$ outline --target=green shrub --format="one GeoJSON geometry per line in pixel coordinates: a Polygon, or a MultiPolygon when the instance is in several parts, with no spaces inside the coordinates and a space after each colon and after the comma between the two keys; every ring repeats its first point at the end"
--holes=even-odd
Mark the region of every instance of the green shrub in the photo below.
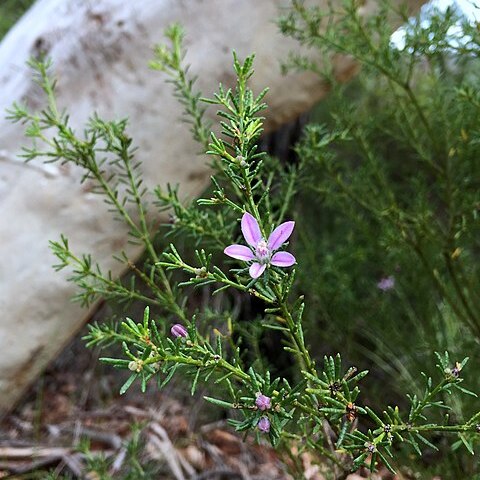
{"type": "MultiPolygon", "coordinates": [[[[317,65],[306,58],[292,57],[287,67],[312,69],[332,85],[331,97],[318,114],[323,123],[309,125],[298,148],[298,165],[284,166],[258,150],[265,91],[255,98],[247,83],[253,72],[253,56],[241,62],[234,56],[236,89],[219,89],[212,99],[200,99],[183,63],[182,31],[175,25],[166,32],[171,44],[157,48],[153,66],[170,76],[196,138],[212,158],[213,185],[206,197],[182,206],[173,187],[155,189],[153,204],[142,185],[125,121],[109,122],[93,116],[81,138],[68,125],[68,117],[58,112],[46,65],[35,62],[40,82],[49,96],[49,107],[37,116],[16,105],[11,118],[28,123],[28,135],[42,142],[45,148],[25,150],[25,157],[72,163],[85,168],[85,177],[96,182],[98,192],[130,229],[131,240],[146,247],[144,266],[134,265],[124,254],[118,258],[133,272],[128,281],[112,279],[90,256],[72,253],[65,237],[51,245],[61,268],[69,268],[79,289],[77,299],[88,305],[100,295],[115,301],[138,301],[146,305],[143,321],[126,320],[117,325],[92,325],[87,340],[89,345],[118,343],[124,349],[121,358],[104,357],[103,362],[131,372],[122,393],[138,381],[143,391],[151,381],[163,388],[180,371],[190,380],[192,394],[200,382],[207,382],[212,390],[206,400],[229,411],[230,422],[237,430],[267,436],[274,446],[311,451],[318,462],[329,462],[332,478],[345,478],[348,472],[363,465],[374,471],[381,464],[392,470],[411,464],[415,470],[424,468],[412,462],[409,453],[447,451],[443,434],[454,434],[456,454],[425,469],[474,476],[478,462],[472,457],[480,426],[478,405],[462,384],[467,354],[474,356],[480,335],[480,311],[478,257],[479,112],[480,98],[476,84],[478,37],[476,28],[465,22],[453,45],[448,33],[459,20],[450,9],[445,15],[434,11],[427,23],[411,19],[402,50],[392,45],[386,17],[395,13],[380,1],[378,14],[365,20],[356,2],[345,2],[341,11],[327,12],[293,1],[292,10],[279,22],[283,31],[331,59],[343,54],[357,59],[363,70],[351,85],[338,85],[329,65],[317,65]],[[261,314],[243,320],[235,315],[228,292],[236,291],[261,303],[261,314]],[[207,287],[222,295],[220,311],[200,310],[189,303],[194,289],[207,287]],[[222,136],[211,135],[203,119],[202,101],[218,106],[222,136]],[[343,351],[350,362],[375,370],[361,396],[358,384],[368,373],[353,367],[345,369],[335,350],[343,351]],[[282,348],[276,358],[265,358],[261,342],[273,335],[280,335],[282,348]],[[147,223],[151,210],[169,211],[173,221],[159,229],[147,223]],[[438,355],[436,368],[429,368],[434,350],[452,352],[438,355]],[[289,371],[275,367],[283,354],[288,359],[289,371]],[[294,242],[285,249],[293,229],[292,214],[296,220],[294,242]],[[53,129],[56,135],[51,141],[43,136],[44,129],[53,129]],[[168,246],[160,240],[167,232],[174,243],[168,246]],[[225,320],[218,330],[213,317],[225,320]],[[104,160],[105,149],[112,155],[104,160]]],[[[470,375],[467,384],[480,388],[477,377],[470,375]]]]}

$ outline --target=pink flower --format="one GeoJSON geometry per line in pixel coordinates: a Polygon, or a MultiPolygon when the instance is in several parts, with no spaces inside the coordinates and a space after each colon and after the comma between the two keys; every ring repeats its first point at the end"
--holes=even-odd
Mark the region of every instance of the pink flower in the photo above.
{"type": "Polygon", "coordinates": [[[384,292],[393,289],[395,286],[395,278],[392,276],[382,278],[377,284],[377,287],[384,292]]]}
{"type": "Polygon", "coordinates": [[[259,419],[257,426],[260,431],[264,433],[268,433],[270,430],[270,422],[268,418],[264,416],[259,419]]]}
{"type": "Polygon", "coordinates": [[[241,227],[243,235],[249,247],[242,245],[234,244],[225,248],[224,253],[233,258],[245,261],[253,261],[249,269],[250,277],[257,278],[261,276],[265,270],[267,266],[272,265],[279,267],[288,267],[294,264],[296,260],[294,256],[287,252],[274,252],[280,248],[288,239],[291,235],[295,225],[294,221],[285,222],[278,226],[269,236],[267,241],[263,238],[257,220],[249,213],[245,213],[242,218],[241,223],[241,227]]]}
{"type": "Polygon", "coordinates": [[[171,327],[171,334],[175,337],[177,338],[182,337],[187,337],[187,331],[185,327],[182,325],[180,324],[176,324],[171,327]]]}
{"type": "Polygon", "coordinates": [[[259,394],[256,399],[255,403],[258,408],[263,411],[267,410],[271,408],[271,398],[262,394],[259,394]]]}

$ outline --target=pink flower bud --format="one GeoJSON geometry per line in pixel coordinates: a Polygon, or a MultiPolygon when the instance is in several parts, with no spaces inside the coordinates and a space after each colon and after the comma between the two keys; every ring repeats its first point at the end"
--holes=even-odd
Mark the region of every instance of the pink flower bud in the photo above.
{"type": "Polygon", "coordinates": [[[270,422],[268,418],[264,416],[265,417],[261,417],[257,425],[257,426],[260,431],[264,433],[268,433],[270,430],[270,422]]]}
{"type": "Polygon", "coordinates": [[[174,337],[178,338],[179,337],[187,337],[187,331],[185,327],[183,325],[179,324],[174,324],[171,329],[171,333],[174,337]]]}
{"type": "Polygon", "coordinates": [[[395,277],[393,276],[389,276],[381,279],[377,284],[377,288],[384,292],[391,290],[395,287],[395,277]]]}
{"type": "Polygon", "coordinates": [[[271,398],[266,396],[262,394],[261,394],[257,396],[255,403],[258,408],[263,411],[267,410],[271,408],[271,398]]]}

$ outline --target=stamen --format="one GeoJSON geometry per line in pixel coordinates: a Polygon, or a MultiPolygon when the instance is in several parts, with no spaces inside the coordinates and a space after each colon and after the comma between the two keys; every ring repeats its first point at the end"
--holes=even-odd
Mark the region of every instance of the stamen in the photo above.
{"type": "Polygon", "coordinates": [[[268,245],[266,241],[262,239],[257,243],[255,253],[258,260],[262,262],[269,260],[270,256],[270,251],[268,247],[268,245]]]}

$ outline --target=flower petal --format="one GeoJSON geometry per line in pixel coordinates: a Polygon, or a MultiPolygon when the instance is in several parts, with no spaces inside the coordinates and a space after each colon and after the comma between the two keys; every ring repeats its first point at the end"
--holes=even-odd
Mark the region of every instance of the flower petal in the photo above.
{"type": "Polygon", "coordinates": [[[248,212],[243,215],[241,222],[241,226],[242,232],[247,243],[252,246],[256,246],[256,245],[262,238],[261,232],[257,220],[248,212]]]}
{"type": "Polygon", "coordinates": [[[288,267],[296,263],[296,259],[295,258],[291,253],[287,252],[276,252],[272,257],[270,263],[275,266],[282,267],[288,267]]]}
{"type": "Polygon", "coordinates": [[[245,261],[253,260],[255,257],[251,250],[247,247],[242,245],[235,244],[229,246],[224,249],[224,253],[229,256],[233,258],[245,261]]]}
{"type": "Polygon", "coordinates": [[[283,223],[276,228],[270,235],[268,241],[268,245],[271,251],[277,250],[282,244],[288,240],[292,233],[295,225],[295,221],[289,221],[283,223]]]}
{"type": "Polygon", "coordinates": [[[249,271],[251,277],[255,279],[261,276],[265,270],[266,266],[266,264],[262,264],[255,262],[250,266],[249,271]]]}

